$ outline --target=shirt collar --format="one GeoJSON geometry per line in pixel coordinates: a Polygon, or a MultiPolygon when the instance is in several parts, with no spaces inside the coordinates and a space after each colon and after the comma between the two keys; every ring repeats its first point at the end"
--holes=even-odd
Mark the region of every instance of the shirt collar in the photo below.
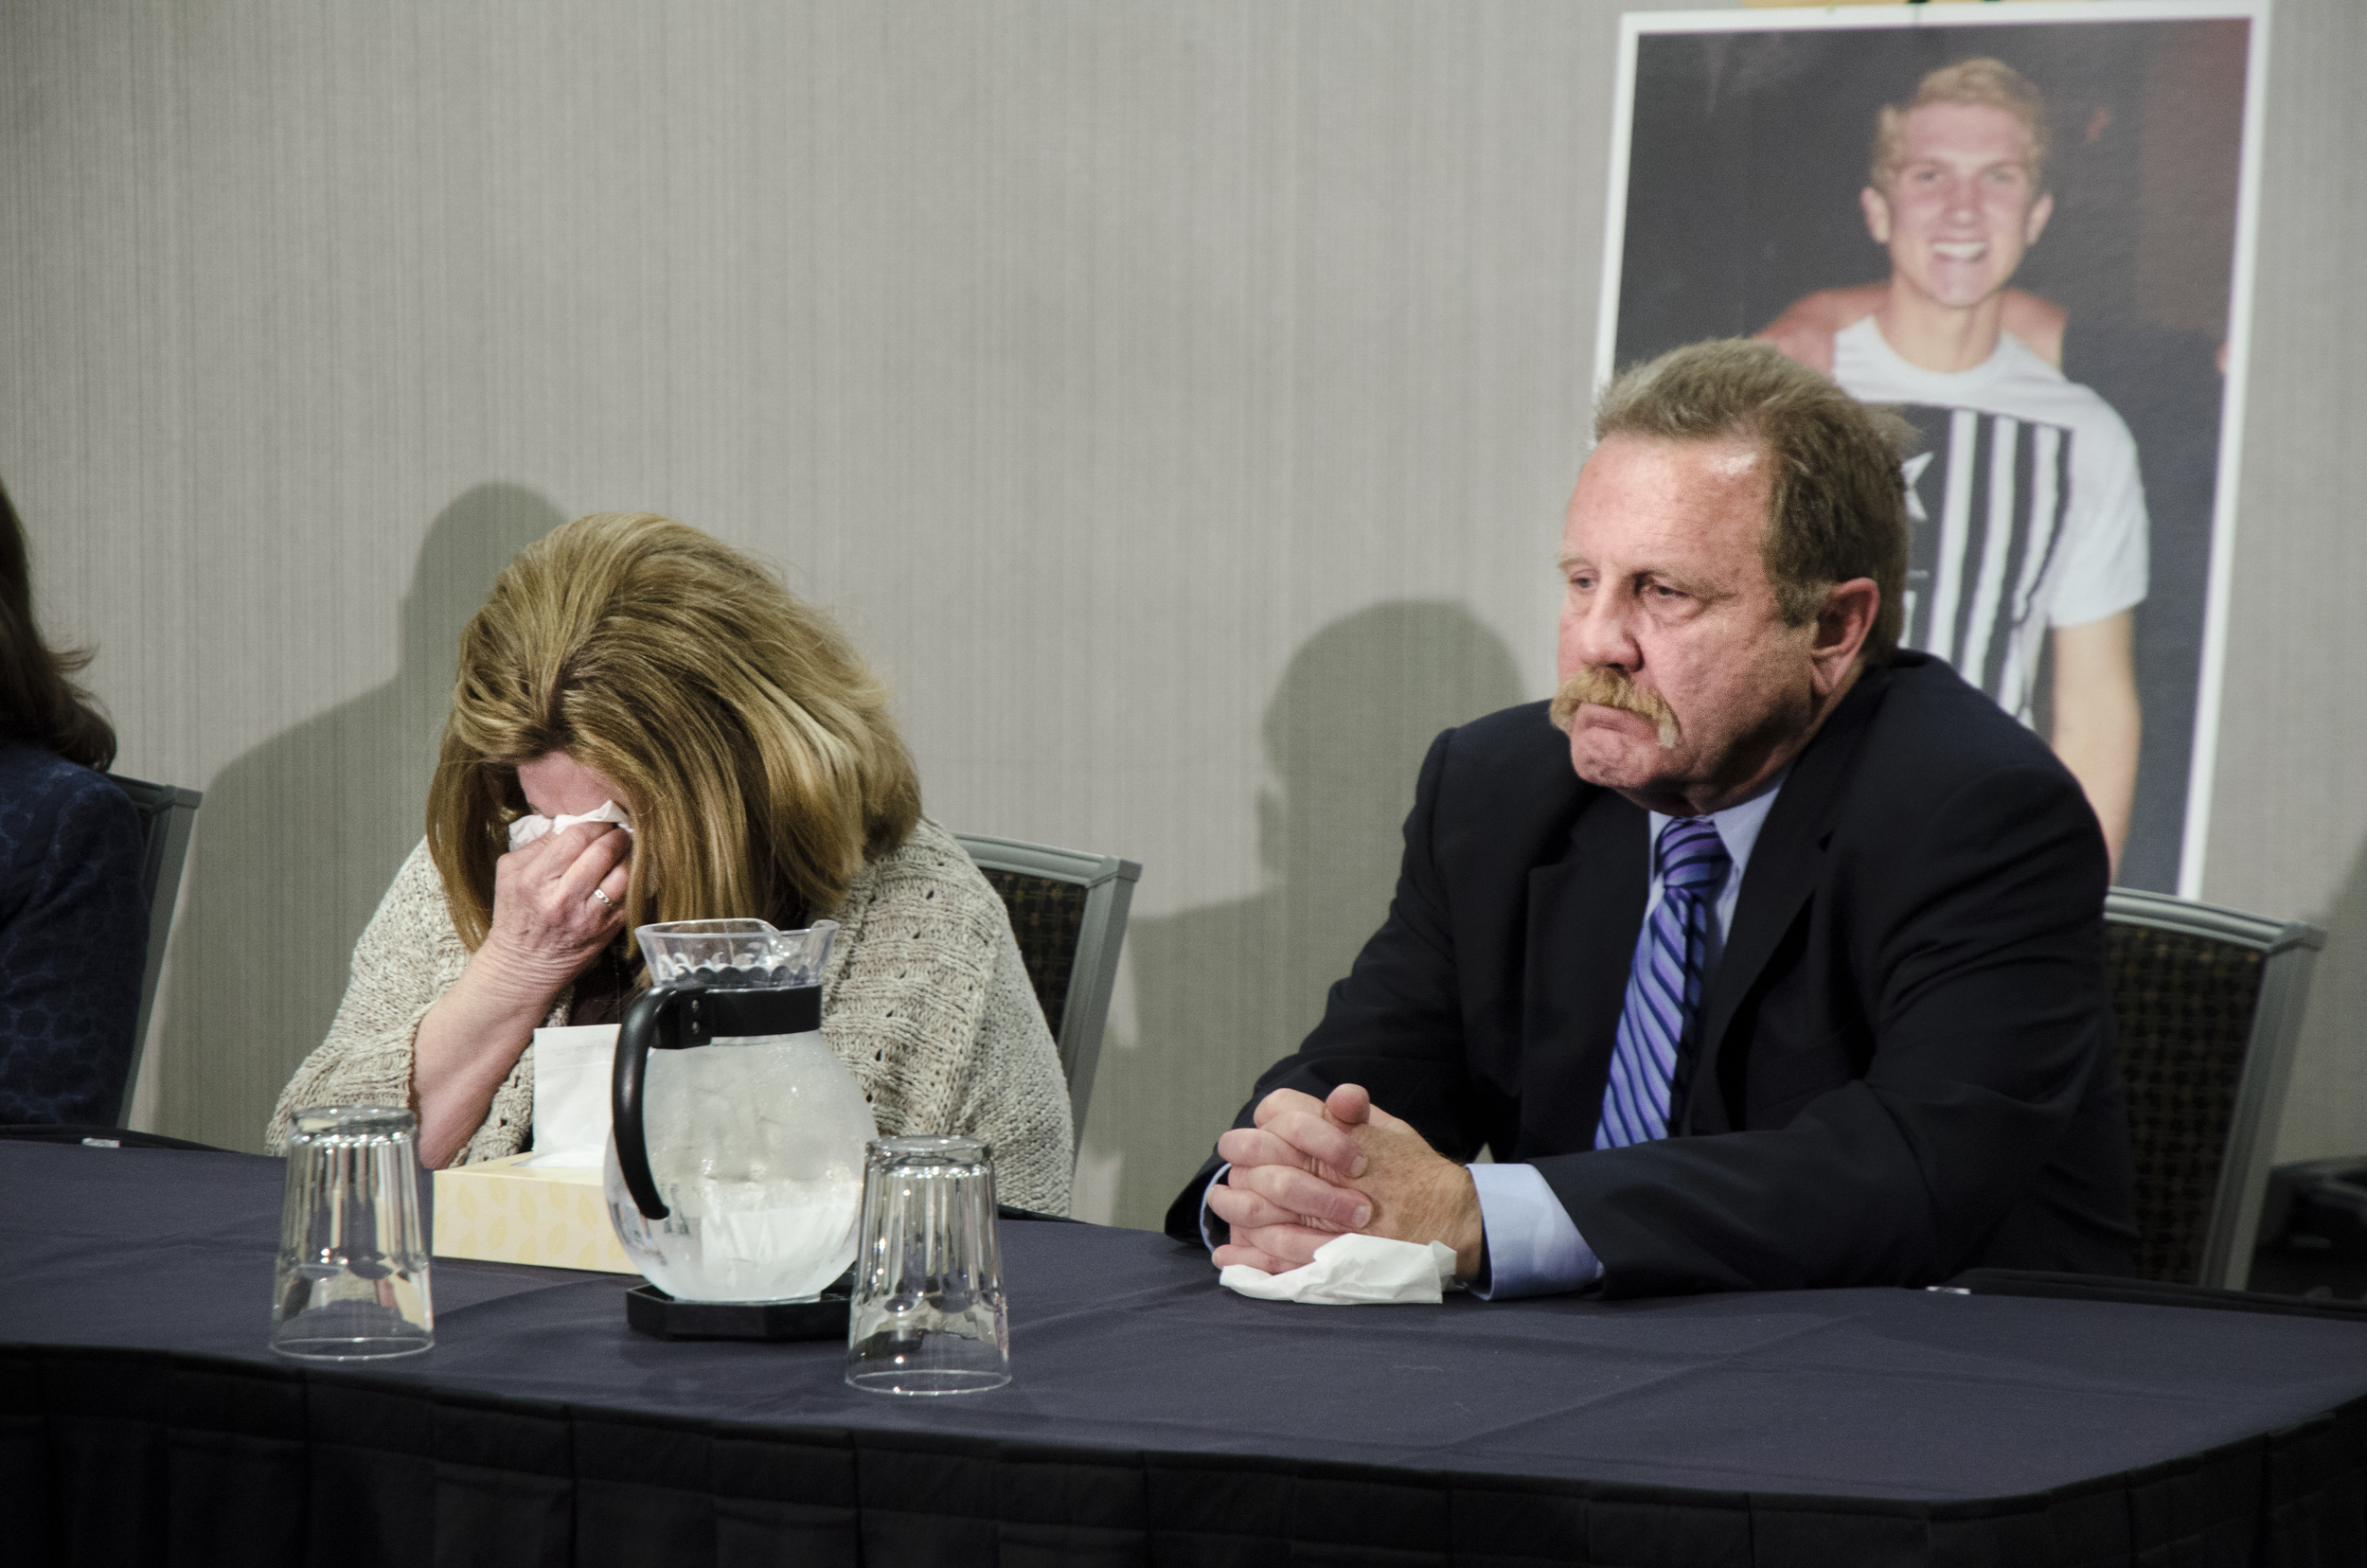
{"type": "MultiPolygon", "coordinates": [[[[1732,880],[1728,885],[1737,885],[1765,822],[1789,775],[1789,764],[1758,793],[1743,801],[1709,814],[1707,819],[1717,831],[1732,862],[1732,880]]],[[[1655,811],[1650,812],[1650,848],[1656,852],[1661,831],[1676,818],[1655,811]]]]}

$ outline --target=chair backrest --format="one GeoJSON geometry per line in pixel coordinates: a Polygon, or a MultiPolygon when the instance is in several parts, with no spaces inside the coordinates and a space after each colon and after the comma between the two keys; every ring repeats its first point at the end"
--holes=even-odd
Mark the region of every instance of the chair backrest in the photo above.
{"type": "Polygon", "coordinates": [[[1023,962],[1056,1042],[1071,1098],[1073,1125],[1082,1135],[1132,893],[1142,866],[1123,859],[979,835],[955,835],[1006,904],[1023,962]]]}
{"type": "Polygon", "coordinates": [[[132,1053],[116,1119],[117,1127],[128,1126],[194,818],[203,797],[199,792],[111,775],[110,778],[131,799],[140,818],[143,845],[142,883],[150,918],[139,1007],[132,1053]]]}
{"type": "Polygon", "coordinates": [[[2128,1090],[2140,1274],[2147,1278],[2241,1290],[2246,1284],[2311,969],[2325,935],[2306,922],[2282,922],[2158,894],[2113,888],[2107,900],[2108,966],[2118,1025],[2117,1059],[2128,1090]]]}

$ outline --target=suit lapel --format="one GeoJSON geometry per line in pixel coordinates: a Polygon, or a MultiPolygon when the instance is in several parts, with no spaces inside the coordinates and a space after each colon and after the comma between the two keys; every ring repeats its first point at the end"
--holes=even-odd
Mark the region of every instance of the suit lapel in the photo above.
{"type": "Polygon", "coordinates": [[[1525,954],[1521,1095],[1522,1151],[1527,1156],[1592,1148],[1629,969],[1648,887],[1648,819],[1642,810],[1605,791],[1594,791],[1572,827],[1568,850],[1559,862],[1534,869],[1528,877],[1529,921],[1525,954]]]}
{"type": "Polygon", "coordinates": [[[1794,763],[1753,848],[1729,937],[1703,1002],[1697,1054],[1686,1076],[1691,1086],[1681,1120],[1683,1131],[1723,1131],[1729,1125],[1722,1107],[1700,1110],[1705,1097],[1717,1092],[1719,1057],[1729,1049],[1747,1049],[1747,1043],[1725,1040],[1735,1015],[1817,885],[1828,843],[1842,804],[1843,788],[1864,730],[1888,686],[1888,670],[1877,669],[1863,675],[1794,763]]]}

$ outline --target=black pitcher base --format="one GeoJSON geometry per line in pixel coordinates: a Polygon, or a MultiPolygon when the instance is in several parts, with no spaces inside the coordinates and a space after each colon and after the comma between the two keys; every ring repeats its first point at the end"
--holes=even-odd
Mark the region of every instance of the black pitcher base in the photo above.
{"type": "Polygon", "coordinates": [[[626,1292],[627,1320],[632,1329],[668,1340],[719,1339],[764,1341],[845,1340],[848,1331],[849,1302],[842,1290],[828,1291],[815,1300],[768,1303],[682,1301],[647,1283],[626,1292]]]}

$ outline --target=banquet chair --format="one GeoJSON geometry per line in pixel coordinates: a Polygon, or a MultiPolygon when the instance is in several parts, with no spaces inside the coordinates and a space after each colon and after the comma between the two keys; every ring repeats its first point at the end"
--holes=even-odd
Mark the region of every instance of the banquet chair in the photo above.
{"type": "Polygon", "coordinates": [[[143,845],[142,889],[150,915],[139,1006],[132,1053],[118,1102],[116,1125],[128,1127],[195,814],[203,797],[200,792],[110,775],[110,779],[131,799],[139,817],[143,845]]]}
{"type": "Polygon", "coordinates": [[[1057,1044],[1071,1100],[1073,1126],[1081,1133],[1086,1118],[1134,883],[1141,877],[1141,864],[1122,859],[981,835],[954,835],[1005,902],[1025,968],[1057,1044]]]}
{"type": "Polygon", "coordinates": [[[2128,1094],[2139,1274],[2154,1280],[2240,1290],[2246,1285],[2311,969],[2325,934],[2304,921],[2283,922],[2155,893],[2115,888],[2107,897],[2107,963],[2118,1030],[2116,1056],[2128,1094]]]}

